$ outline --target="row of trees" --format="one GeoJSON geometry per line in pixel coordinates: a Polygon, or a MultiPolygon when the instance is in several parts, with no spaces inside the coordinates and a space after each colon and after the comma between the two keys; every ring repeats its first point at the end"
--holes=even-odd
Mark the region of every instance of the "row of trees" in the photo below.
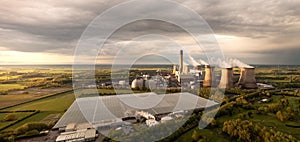
{"type": "Polygon", "coordinates": [[[31,82],[26,83],[27,88],[38,87],[44,88],[59,87],[65,86],[65,84],[71,84],[72,82],[72,81],[71,77],[67,76],[60,76],[58,77],[50,78],[50,79],[48,78],[36,79],[29,81],[31,82]]]}
{"type": "Polygon", "coordinates": [[[267,129],[266,127],[262,127],[252,122],[247,120],[236,119],[234,120],[225,121],[223,126],[222,131],[230,136],[230,137],[238,139],[238,141],[263,141],[267,142],[278,141],[283,141],[296,142],[297,140],[293,136],[282,133],[283,132],[276,131],[272,129],[267,129]]]}
{"type": "Polygon", "coordinates": [[[277,111],[276,115],[277,117],[280,121],[293,120],[295,117],[294,110],[291,109],[291,107],[288,107],[284,110],[286,111],[280,111],[282,110],[277,111]]]}
{"type": "MultiPolygon", "coordinates": [[[[125,136],[119,131],[115,131],[109,135],[111,136],[109,137],[116,139],[116,140],[129,141],[155,141],[165,136],[169,136],[159,141],[174,141],[184,133],[192,129],[197,126],[198,126],[201,116],[202,118],[202,113],[200,112],[196,112],[191,115],[185,123],[183,123],[186,118],[176,119],[148,128],[144,128],[139,129],[134,133],[129,136],[125,136]],[[178,129],[176,128],[181,127],[178,129]],[[177,130],[174,132],[172,131],[177,130]]],[[[212,127],[214,125],[216,125],[216,121],[213,119],[206,120],[205,118],[203,121],[207,121],[203,123],[210,123],[208,127],[212,127]]],[[[109,141],[115,141],[109,138],[105,138],[104,141],[108,142],[109,141]]]]}
{"type": "Polygon", "coordinates": [[[287,91],[281,90],[279,91],[271,92],[272,95],[278,95],[291,96],[300,97],[300,92],[294,91],[287,91]]]}
{"type": "Polygon", "coordinates": [[[18,117],[14,114],[8,114],[4,116],[2,121],[14,121],[18,119],[18,117]]]}
{"type": "Polygon", "coordinates": [[[295,117],[295,110],[294,110],[289,106],[289,102],[287,98],[285,97],[281,97],[283,98],[280,98],[279,102],[270,104],[266,106],[262,106],[257,108],[257,112],[258,114],[262,114],[271,113],[276,114],[277,118],[281,121],[289,120],[293,120],[295,117]]]}
{"type": "Polygon", "coordinates": [[[3,142],[14,142],[16,138],[28,137],[35,136],[40,134],[39,132],[43,130],[48,130],[52,128],[53,126],[52,122],[50,125],[44,123],[38,122],[33,122],[31,123],[27,123],[17,128],[12,131],[8,131],[5,133],[1,133],[0,136],[0,141],[3,142]]]}

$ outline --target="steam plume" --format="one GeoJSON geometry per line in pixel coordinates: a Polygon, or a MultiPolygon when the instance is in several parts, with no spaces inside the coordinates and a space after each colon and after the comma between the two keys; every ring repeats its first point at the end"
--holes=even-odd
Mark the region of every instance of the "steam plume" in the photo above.
{"type": "Polygon", "coordinates": [[[227,59],[227,62],[233,67],[248,68],[254,68],[254,67],[247,64],[237,59],[232,58],[228,58],[230,59],[227,59]]]}

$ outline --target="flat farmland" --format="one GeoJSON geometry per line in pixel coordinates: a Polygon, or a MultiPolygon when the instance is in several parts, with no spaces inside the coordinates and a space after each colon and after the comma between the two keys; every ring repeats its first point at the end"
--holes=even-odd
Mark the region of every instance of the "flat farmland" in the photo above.
{"type": "Polygon", "coordinates": [[[72,103],[73,102],[75,97],[72,91],[68,92],[67,92],[56,95],[54,95],[44,98],[32,101],[32,102],[22,104],[5,109],[2,110],[5,110],[15,111],[20,110],[31,110],[50,111],[63,111],[67,109],[72,103]]]}
{"type": "Polygon", "coordinates": [[[54,119],[58,120],[61,115],[66,111],[73,102],[75,99],[75,97],[72,91],[68,92],[67,92],[59,94],[36,100],[26,103],[15,106],[10,108],[4,109],[1,110],[4,111],[12,111],[31,110],[40,110],[40,112],[24,120],[17,123],[6,129],[5,130],[13,129],[23,125],[24,124],[30,122],[44,122],[50,119],[54,119]]]}
{"type": "Polygon", "coordinates": [[[0,109],[3,108],[10,106],[16,105],[22,103],[45,97],[54,95],[54,94],[67,91],[73,89],[70,87],[65,87],[63,88],[49,88],[45,89],[33,88],[25,89],[21,91],[12,91],[8,92],[8,95],[0,95],[0,109]]]}
{"type": "Polygon", "coordinates": [[[21,77],[20,75],[15,75],[11,76],[10,74],[9,76],[3,75],[5,76],[0,76],[0,80],[5,80],[9,79],[7,80],[13,79],[17,79],[21,77]]]}
{"type": "Polygon", "coordinates": [[[25,86],[20,84],[0,84],[0,91],[6,91],[14,89],[24,89],[25,86]]]}
{"type": "Polygon", "coordinates": [[[21,119],[33,113],[34,112],[17,112],[15,113],[0,113],[0,129],[2,129],[2,128],[7,126],[13,123],[16,123],[14,122],[18,119],[21,119]],[[12,121],[3,121],[4,117],[9,114],[13,114],[12,115],[16,116],[16,120],[12,121]]]}

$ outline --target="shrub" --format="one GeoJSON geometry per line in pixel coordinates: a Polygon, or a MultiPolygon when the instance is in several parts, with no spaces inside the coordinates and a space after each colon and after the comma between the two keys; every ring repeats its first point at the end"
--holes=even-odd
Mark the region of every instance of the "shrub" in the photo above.
{"type": "Polygon", "coordinates": [[[17,128],[14,132],[14,134],[19,135],[24,134],[28,131],[37,130],[37,131],[41,131],[45,129],[48,129],[48,125],[44,123],[36,122],[32,123],[27,123],[17,128]]]}
{"type": "Polygon", "coordinates": [[[25,136],[34,136],[39,135],[39,131],[34,129],[34,130],[29,131],[25,133],[25,136]]]}
{"type": "Polygon", "coordinates": [[[8,114],[4,116],[3,121],[12,121],[17,120],[17,116],[14,114],[8,114]]]}
{"type": "Polygon", "coordinates": [[[193,142],[197,142],[198,140],[202,138],[202,137],[198,132],[194,130],[192,136],[192,138],[193,142]]]}
{"type": "Polygon", "coordinates": [[[6,91],[0,91],[0,95],[7,95],[9,93],[6,91]]]}
{"type": "Polygon", "coordinates": [[[14,134],[19,135],[26,133],[28,129],[28,126],[27,125],[23,125],[19,127],[14,130],[14,134]]]}
{"type": "Polygon", "coordinates": [[[8,136],[8,142],[14,142],[15,140],[14,136],[10,136],[9,138],[8,136]]]}
{"type": "Polygon", "coordinates": [[[276,114],[277,118],[281,121],[284,121],[285,119],[285,118],[281,111],[278,111],[276,114]]]}
{"type": "Polygon", "coordinates": [[[36,123],[28,123],[24,125],[27,126],[28,126],[28,130],[35,130],[35,129],[39,131],[41,131],[48,128],[48,125],[44,123],[34,122],[36,123]]]}

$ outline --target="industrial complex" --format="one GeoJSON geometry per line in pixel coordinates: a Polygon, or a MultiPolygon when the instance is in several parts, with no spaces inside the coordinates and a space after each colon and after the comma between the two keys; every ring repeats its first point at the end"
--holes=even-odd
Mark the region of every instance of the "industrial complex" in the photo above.
{"type": "Polygon", "coordinates": [[[217,87],[221,88],[228,89],[236,87],[240,87],[246,89],[255,89],[258,87],[256,83],[256,78],[255,80],[254,72],[255,68],[251,66],[247,65],[241,65],[235,62],[241,62],[239,61],[231,61],[232,63],[221,62],[218,64],[229,64],[229,66],[225,66],[221,65],[217,67],[207,64],[195,63],[195,60],[193,65],[185,64],[183,60],[183,52],[184,51],[180,50],[179,63],[174,65],[172,73],[168,75],[163,76],[157,75],[154,76],[146,75],[139,76],[134,79],[131,84],[131,88],[143,87],[152,89],[153,88],[160,88],[164,87],[165,88],[169,87],[188,88],[195,89],[193,88],[207,87],[205,88],[213,87],[217,87]],[[238,80],[235,80],[234,78],[233,68],[239,69],[238,80]]]}
{"type": "MultiPolygon", "coordinates": [[[[98,137],[98,132],[107,133],[111,130],[123,130],[125,134],[129,134],[135,131],[133,125],[140,124],[150,127],[181,117],[196,110],[201,110],[218,105],[218,103],[187,92],[164,94],[157,94],[153,92],[148,93],[141,93],[117,95],[89,97],[77,98],[53,128],[60,130],[61,134],[56,139],[57,142],[68,141],[87,141],[94,140],[98,137]]],[[[181,49],[179,56],[179,64],[174,65],[172,72],[164,74],[159,71],[151,75],[148,73],[138,75],[128,84],[124,80],[119,80],[118,87],[121,86],[133,89],[161,89],[172,88],[183,89],[190,88],[188,89],[208,88],[212,87],[216,88],[227,89],[237,87],[249,89],[253,89],[257,88],[254,72],[255,68],[250,66],[238,66],[236,63],[225,67],[217,67],[207,64],[195,64],[193,65],[185,64],[183,60],[183,52],[181,49]],[[237,68],[240,72],[238,78],[234,76],[234,72],[233,68],[237,68]]]]}

